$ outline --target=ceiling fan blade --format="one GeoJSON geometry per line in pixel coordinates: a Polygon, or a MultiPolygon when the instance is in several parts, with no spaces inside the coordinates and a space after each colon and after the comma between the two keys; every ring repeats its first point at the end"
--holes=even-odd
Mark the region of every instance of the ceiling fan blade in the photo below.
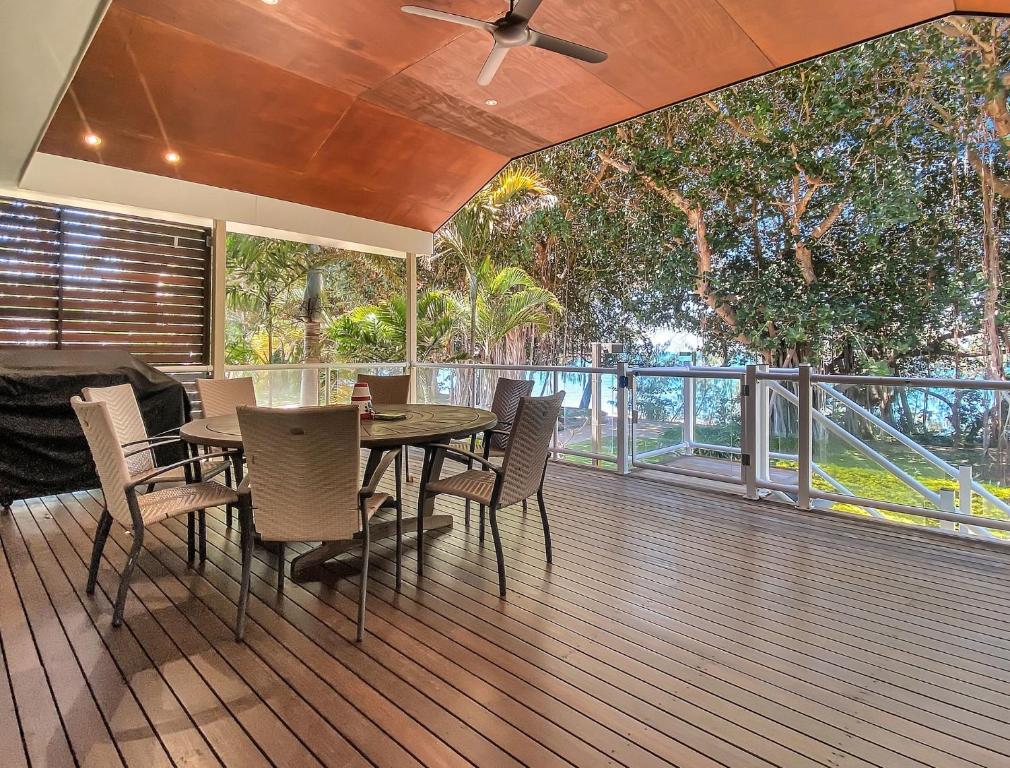
{"type": "Polygon", "coordinates": [[[410,14],[425,17],[480,29],[489,32],[494,31],[495,26],[489,22],[460,15],[413,5],[406,5],[401,7],[401,11],[410,14]]]}
{"type": "Polygon", "coordinates": [[[529,21],[540,5],[543,0],[519,0],[512,11],[512,15],[520,17],[529,21]]]}
{"type": "Polygon", "coordinates": [[[482,86],[486,86],[491,82],[501,65],[509,49],[506,47],[495,44],[491,51],[478,76],[477,83],[482,86]]]}
{"type": "Polygon", "coordinates": [[[589,63],[600,63],[606,60],[608,55],[604,52],[573,42],[535,31],[530,29],[529,45],[554,52],[589,63]]]}

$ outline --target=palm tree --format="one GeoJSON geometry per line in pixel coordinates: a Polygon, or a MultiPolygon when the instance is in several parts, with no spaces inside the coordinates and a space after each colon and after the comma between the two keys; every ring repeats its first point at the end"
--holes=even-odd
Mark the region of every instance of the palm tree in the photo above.
{"type": "Polygon", "coordinates": [[[521,365],[528,359],[537,331],[549,328],[563,308],[557,298],[551,291],[539,286],[523,268],[512,266],[497,268],[490,258],[484,258],[473,271],[475,291],[472,305],[470,296],[456,295],[456,312],[461,316],[472,308],[470,343],[471,358],[478,350],[485,361],[494,364],[521,365]]]}
{"type": "Polygon", "coordinates": [[[491,256],[496,244],[537,205],[553,204],[554,200],[537,171],[527,164],[519,163],[510,166],[472,199],[436,235],[436,256],[451,256],[460,264],[465,273],[468,295],[469,322],[468,351],[473,358],[477,340],[478,273],[482,264],[491,256]]]}
{"type": "Polygon", "coordinates": [[[229,309],[262,313],[267,342],[266,361],[272,364],[274,355],[274,323],[277,303],[299,279],[300,273],[295,262],[295,254],[304,246],[300,243],[239,235],[229,235],[227,246],[227,277],[226,302],[229,309]]]}
{"type": "MultiPolygon", "coordinates": [[[[399,296],[380,303],[358,307],[333,321],[324,333],[333,343],[337,356],[346,361],[371,362],[401,361],[406,359],[406,326],[407,312],[405,299],[399,296]]],[[[442,291],[430,290],[418,295],[417,314],[417,341],[419,358],[427,360],[445,356],[455,328],[454,304],[450,296],[442,291]]]]}

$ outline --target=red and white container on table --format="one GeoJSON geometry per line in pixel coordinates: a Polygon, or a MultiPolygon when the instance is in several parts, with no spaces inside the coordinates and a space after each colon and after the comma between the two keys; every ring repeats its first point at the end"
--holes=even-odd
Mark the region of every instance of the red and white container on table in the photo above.
{"type": "Polygon", "coordinates": [[[369,385],[365,382],[357,381],[353,388],[351,396],[351,403],[358,405],[360,416],[363,419],[371,419],[373,416],[373,410],[369,385]]]}

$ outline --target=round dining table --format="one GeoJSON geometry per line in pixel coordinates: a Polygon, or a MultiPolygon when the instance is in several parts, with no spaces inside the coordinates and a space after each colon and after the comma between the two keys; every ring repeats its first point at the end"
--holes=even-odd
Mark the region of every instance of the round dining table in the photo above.
{"type": "MultiPolygon", "coordinates": [[[[375,408],[381,418],[361,420],[361,447],[370,450],[362,483],[367,484],[386,450],[410,446],[444,444],[492,429],[497,425],[496,416],[490,411],[460,406],[429,404],[407,404],[375,408]],[[382,419],[382,414],[403,416],[394,420],[382,419]]],[[[236,414],[193,420],[180,429],[180,437],[196,449],[203,447],[227,449],[234,452],[234,471],[237,483],[242,480],[243,472],[241,429],[236,414]]],[[[324,543],[292,560],[292,576],[299,576],[309,569],[361,544],[356,539],[324,543]]],[[[434,515],[434,498],[429,498],[418,514],[424,514],[425,532],[452,527],[452,515],[434,515]]],[[[422,477],[439,478],[445,451],[427,451],[426,458],[428,465],[422,477]]],[[[370,527],[372,539],[395,535],[395,522],[377,522],[370,527]]],[[[416,530],[416,517],[403,517],[403,531],[416,530]]]]}

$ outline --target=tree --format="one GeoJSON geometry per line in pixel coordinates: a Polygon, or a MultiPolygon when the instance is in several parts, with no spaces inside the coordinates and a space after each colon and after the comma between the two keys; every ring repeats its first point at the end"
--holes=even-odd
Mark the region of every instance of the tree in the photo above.
{"type": "MultiPolygon", "coordinates": [[[[395,297],[378,304],[360,306],[333,320],[325,330],[325,335],[332,343],[336,356],[342,361],[369,362],[403,361],[407,359],[406,342],[406,300],[402,297],[395,297]]],[[[424,360],[454,359],[449,344],[457,322],[448,296],[444,291],[430,290],[419,294],[417,330],[418,358],[424,360]]]]}
{"type": "Polygon", "coordinates": [[[520,222],[537,206],[550,204],[552,200],[538,173],[529,165],[518,163],[509,166],[471,200],[437,233],[435,255],[441,270],[436,271],[436,279],[443,283],[454,274],[463,273],[467,289],[469,316],[468,339],[470,356],[474,358],[477,333],[478,272],[481,266],[510,235],[520,222]]]}

